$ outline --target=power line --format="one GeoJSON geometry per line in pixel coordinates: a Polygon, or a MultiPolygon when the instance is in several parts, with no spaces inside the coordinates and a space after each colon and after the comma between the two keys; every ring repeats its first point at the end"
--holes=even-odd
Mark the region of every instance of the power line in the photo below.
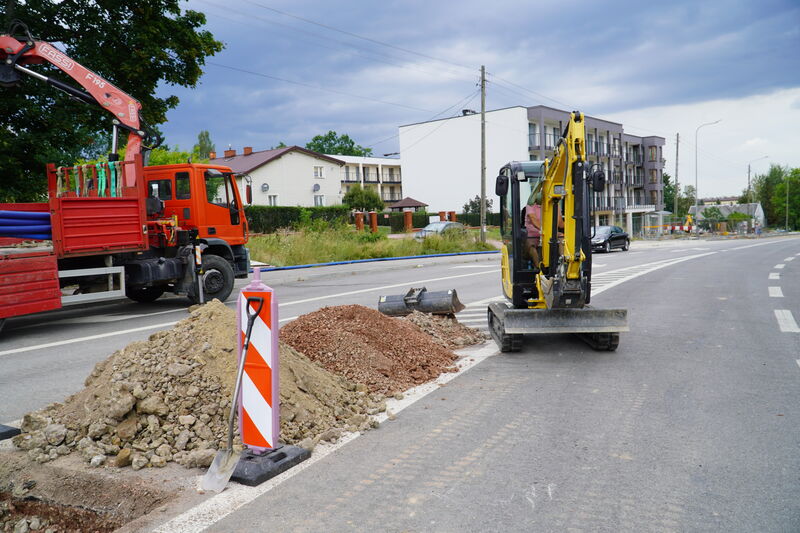
{"type": "Polygon", "coordinates": [[[240,68],[226,65],[214,62],[207,62],[207,64],[221,68],[249,74],[265,78],[292,84],[314,89],[373,102],[428,113],[432,111],[423,109],[394,102],[391,102],[337,90],[279,77],[240,68]]]}
{"type": "Polygon", "coordinates": [[[270,11],[314,25],[359,39],[390,48],[407,53],[472,71],[473,67],[467,66],[419,52],[367,37],[306,18],[276,9],[251,0],[244,0],[249,3],[270,11]]]}
{"type": "MultiPolygon", "coordinates": [[[[429,132],[418,139],[413,143],[405,148],[405,150],[401,150],[401,158],[403,153],[406,153],[412,148],[418,144],[423,140],[434,133],[445,124],[447,123],[447,120],[442,120],[438,125],[429,132]]],[[[468,105],[477,96],[480,91],[476,91],[464,105],[468,105]]],[[[416,126],[421,124],[417,124],[416,126]]]]}
{"type": "MultiPolygon", "coordinates": [[[[359,55],[368,60],[425,73],[425,74],[443,76],[454,81],[465,81],[465,76],[454,77],[447,72],[430,70],[389,60],[400,60],[394,56],[385,54],[347,42],[321,35],[250,13],[234,9],[206,0],[200,0],[200,2],[237,14],[248,19],[256,19],[262,22],[291,30],[284,35],[312,45],[334,50],[334,48],[320,42],[305,41],[297,37],[297,32],[306,35],[318,41],[320,40],[329,41],[338,45],[359,51],[359,55]],[[379,56],[388,59],[381,59],[371,56],[379,56]]],[[[260,27],[254,24],[234,19],[215,12],[211,13],[214,17],[249,26],[260,27]]]]}
{"type": "MultiPolygon", "coordinates": [[[[409,129],[411,129],[433,120],[454,108],[466,105],[476,96],[479,91],[474,91],[454,104],[434,115],[429,119],[423,122],[409,126],[409,129]]],[[[378,141],[364,145],[368,147],[373,147],[395,138],[399,137],[399,133],[378,141]]]]}

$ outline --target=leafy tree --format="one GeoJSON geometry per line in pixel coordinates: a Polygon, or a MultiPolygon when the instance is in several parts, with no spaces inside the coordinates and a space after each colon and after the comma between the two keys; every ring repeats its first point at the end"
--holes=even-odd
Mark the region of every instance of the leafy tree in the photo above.
{"type": "Polygon", "coordinates": [[[771,164],[767,174],[756,175],[752,183],[755,194],[756,201],[760,202],[765,213],[768,226],[782,226],[785,218],[785,189],[781,189],[784,193],[783,197],[776,193],[780,184],[785,180],[789,174],[789,169],[776,164],[771,164]]]}
{"type": "MultiPolygon", "coordinates": [[[[144,122],[152,126],[165,122],[167,111],[178,106],[178,98],[172,95],[161,98],[155,95],[156,87],[170,85],[195,87],[200,77],[205,58],[220,51],[224,47],[209,32],[201,29],[206,17],[197,11],[183,10],[178,0],[150,0],[146,2],[87,2],[44,0],[31,0],[15,6],[15,17],[27,23],[35,38],[57,44],[67,55],[109,81],[141,102],[144,122]]],[[[19,88],[0,88],[0,199],[7,201],[26,201],[41,198],[46,189],[44,167],[49,161],[58,165],[71,165],[80,158],[93,158],[108,150],[111,115],[97,108],[80,103],[48,85],[26,76],[19,88]]],[[[71,78],[55,67],[48,65],[37,65],[32,68],[42,74],[74,84],[71,78]]]]}
{"type": "Polygon", "coordinates": [[[784,227],[787,222],[787,208],[788,210],[788,225],[789,229],[796,229],[800,224],[800,168],[796,168],[789,171],[785,172],[783,180],[776,185],[771,200],[771,205],[774,211],[774,219],[772,224],[778,227],[784,227]],[[787,200],[787,186],[788,188],[788,203],[787,200]]]}
{"type": "Polygon", "coordinates": [[[364,211],[378,211],[384,209],[384,204],[377,192],[371,189],[364,189],[359,184],[355,184],[350,189],[342,198],[342,203],[353,209],[364,211]]]}
{"type": "MultiPolygon", "coordinates": [[[[480,195],[476,195],[475,197],[464,204],[463,209],[463,214],[480,214],[480,195]]],[[[493,199],[487,197],[485,202],[486,212],[490,214],[492,207],[493,203],[493,199]]]]}
{"type": "Polygon", "coordinates": [[[215,144],[211,140],[210,135],[207,130],[202,130],[198,135],[198,143],[194,147],[193,152],[197,153],[198,157],[204,159],[208,159],[210,155],[210,152],[215,152],[216,150],[215,144]]]}
{"type": "Polygon", "coordinates": [[[323,135],[318,135],[314,137],[306,144],[305,148],[319,153],[337,155],[368,156],[372,156],[372,149],[356,145],[354,141],[346,134],[339,135],[332,130],[323,135]]]}
{"type": "Polygon", "coordinates": [[[663,197],[665,209],[670,211],[674,209],[675,205],[675,200],[676,190],[675,185],[671,182],[671,177],[668,173],[664,172],[662,173],[663,191],[663,197]]]}
{"type": "Polygon", "coordinates": [[[275,149],[284,148],[288,146],[282,141],[277,145],[272,147],[271,146],[270,150],[275,149]]]}
{"type": "Polygon", "coordinates": [[[703,227],[709,228],[713,231],[715,231],[719,222],[726,220],[720,209],[716,206],[710,206],[702,210],[703,221],[697,222],[703,227]]]}
{"type": "Polygon", "coordinates": [[[695,199],[695,189],[692,185],[688,185],[684,187],[683,195],[682,193],[678,199],[678,213],[677,213],[680,217],[684,217],[689,212],[689,208],[694,205],[695,199]]]}

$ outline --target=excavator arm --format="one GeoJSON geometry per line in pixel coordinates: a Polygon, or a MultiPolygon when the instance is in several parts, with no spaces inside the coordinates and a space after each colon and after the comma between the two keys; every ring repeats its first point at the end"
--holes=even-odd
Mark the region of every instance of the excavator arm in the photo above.
{"type": "Polygon", "coordinates": [[[116,154],[116,127],[128,130],[125,161],[133,161],[135,155],[141,152],[143,139],[146,135],[141,123],[140,114],[142,106],[138,101],[97,74],[81,65],[47,42],[34,40],[26,26],[18,20],[11,24],[8,34],[0,34],[0,86],[11,87],[20,85],[24,75],[40,80],[83,102],[98,106],[114,115],[114,132],[112,146],[112,154],[116,154]],[[27,67],[48,62],[57,67],[77,82],[84,90],[78,89],[59,80],[38,73],[27,67]],[[25,34],[20,41],[13,34],[18,30],[25,34]]]}

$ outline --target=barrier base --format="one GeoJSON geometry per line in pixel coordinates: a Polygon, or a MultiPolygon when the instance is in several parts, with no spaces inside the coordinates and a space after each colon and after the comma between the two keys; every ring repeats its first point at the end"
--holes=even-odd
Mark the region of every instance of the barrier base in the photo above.
{"type": "Polygon", "coordinates": [[[4,440],[9,439],[21,433],[21,430],[18,428],[1,424],[0,425],[0,441],[4,440]]]}
{"type": "Polygon", "coordinates": [[[311,457],[311,452],[303,448],[291,445],[282,445],[262,455],[256,454],[249,450],[243,452],[231,478],[235,482],[249,486],[256,486],[278,475],[311,457]]]}

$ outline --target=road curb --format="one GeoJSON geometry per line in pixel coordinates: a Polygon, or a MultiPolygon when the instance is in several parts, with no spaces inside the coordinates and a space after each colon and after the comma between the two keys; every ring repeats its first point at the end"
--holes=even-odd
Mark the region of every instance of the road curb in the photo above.
{"type": "MultiPolygon", "coordinates": [[[[363,263],[387,261],[392,261],[414,259],[421,259],[439,257],[479,255],[494,254],[500,253],[499,249],[491,251],[465,252],[421,255],[365,259],[309,264],[278,267],[260,267],[262,272],[300,269],[320,267],[363,263]]],[[[252,268],[249,270],[252,272],[252,268]]]]}

